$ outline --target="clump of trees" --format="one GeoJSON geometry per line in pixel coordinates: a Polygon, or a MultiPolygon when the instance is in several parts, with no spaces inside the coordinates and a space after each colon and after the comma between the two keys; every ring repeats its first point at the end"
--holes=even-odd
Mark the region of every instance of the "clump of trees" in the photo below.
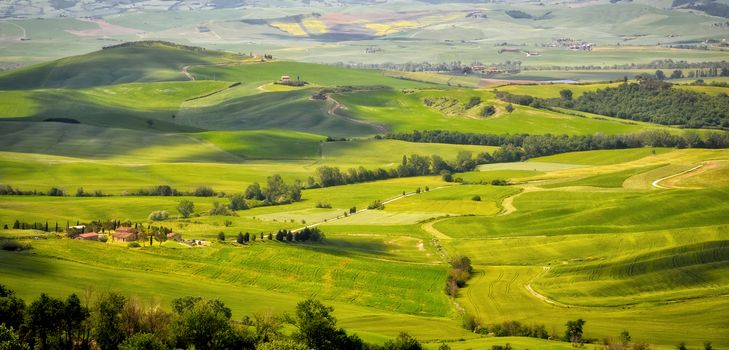
{"type": "Polygon", "coordinates": [[[257,182],[248,186],[245,192],[244,199],[262,201],[264,205],[274,205],[287,204],[301,200],[301,190],[303,187],[299,180],[294,181],[292,184],[287,184],[280,175],[277,174],[267,177],[266,187],[262,188],[257,182]]]}
{"type": "Polygon", "coordinates": [[[467,279],[470,279],[473,271],[471,260],[465,256],[460,256],[453,258],[450,262],[451,268],[449,269],[445,289],[446,294],[452,297],[457,297],[459,289],[465,287],[467,279]]]}
{"type": "Polygon", "coordinates": [[[160,210],[158,211],[153,211],[153,212],[149,214],[148,219],[151,221],[161,221],[166,220],[169,216],[168,212],[165,210],[160,210]]]}
{"type": "Polygon", "coordinates": [[[381,200],[374,200],[373,202],[368,205],[367,209],[372,210],[384,210],[385,208],[385,207],[381,200]]]}
{"type": "Polygon", "coordinates": [[[267,238],[271,241],[274,237],[278,241],[285,242],[283,241],[292,242],[320,242],[324,240],[325,236],[319,228],[313,227],[308,227],[296,232],[288,230],[280,230],[274,235],[270,233],[267,238]]]}
{"type": "Polygon", "coordinates": [[[212,203],[212,207],[208,212],[208,214],[212,216],[216,215],[225,216],[237,216],[237,215],[229,206],[225,204],[221,204],[221,203],[217,201],[213,201],[212,203]]]}

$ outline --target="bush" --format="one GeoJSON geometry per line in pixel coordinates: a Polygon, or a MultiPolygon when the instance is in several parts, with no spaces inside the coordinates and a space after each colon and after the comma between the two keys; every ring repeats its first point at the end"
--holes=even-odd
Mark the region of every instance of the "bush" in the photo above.
{"type": "Polygon", "coordinates": [[[160,210],[162,211],[155,211],[149,214],[148,219],[152,221],[161,221],[166,220],[169,216],[168,212],[164,210],[160,210]]]}
{"type": "Polygon", "coordinates": [[[332,208],[331,204],[327,202],[321,202],[321,201],[316,204],[316,208],[332,208]]]}
{"type": "Polygon", "coordinates": [[[219,241],[225,241],[226,235],[225,237],[225,233],[221,231],[221,232],[218,233],[217,237],[219,241]]]}
{"type": "Polygon", "coordinates": [[[229,197],[230,201],[230,209],[235,210],[233,211],[249,209],[249,205],[247,203],[243,194],[234,194],[229,197]]]}
{"type": "Polygon", "coordinates": [[[48,196],[64,196],[64,191],[61,189],[54,187],[52,187],[47,193],[48,196]]]}
{"type": "Polygon", "coordinates": [[[221,205],[219,202],[215,201],[213,203],[213,208],[210,209],[208,213],[212,216],[212,215],[233,216],[238,216],[226,205],[221,205]]]}
{"type": "Polygon", "coordinates": [[[180,201],[177,208],[178,212],[182,215],[183,218],[188,218],[194,211],[194,204],[192,201],[188,200],[183,200],[181,201],[180,201]]]}
{"type": "Polygon", "coordinates": [[[475,195],[470,199],[473,201],[481,201],[481,197],[479,195],[475,195]]]}
{"type": "Polygon", "coordinates": [[[142,246],[137,242],[129,242],[127,245],[128,248],[138,248],[142,246]]]}
{"type": "Polygon", "coordinates": [[[108,242],[108,236],[103,236],[99,237],[99,242],[105,243],[108,242]]]}
{"type": "Polygon", "coordinates": [[[383,210],[385,207],[383,203],[379,200],[376,200],[374,201],[368,205],[367,209],[373,210],[383,210]]]}
{"type": "Polygon", "coordinates": [[[502,179],[495,179],[491,181],[491,185],[498,186],[508,186],[509,184],[510,183],[506,180],[502,179]]]}
{"type": "Polygon", "coordinates": [[[441,175],[442,175],[442,180],[446,182],[453,182],[453,177],[451,173],[446,170],[444,170],[441,175]]]}
{"type": "Polygon", "coordinates": [[[201,186],[196,188],[193,194],[194,196],[201,197],[211,197],[216,195],[215,191],[210,187],[208,186],[201,186]]]}
{"type": "Polygon", "coordinates": [[[496,112],[496,110],[494,106],[493,105],[489,105],[489,106],[484,107],[481,112],[481,116],[486,117],[494,115],[496,112]]]}
{"type": "Polygon", "coordinates": [[[19,251],[32,249],[30,244],[26,243],[22,243],[15,240],[0,240],[0,249],[7,251],[19,251]]]}

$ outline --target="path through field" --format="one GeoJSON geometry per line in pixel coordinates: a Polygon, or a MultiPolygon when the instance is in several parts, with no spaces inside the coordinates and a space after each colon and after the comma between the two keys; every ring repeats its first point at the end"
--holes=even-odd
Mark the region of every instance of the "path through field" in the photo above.
{"type": "Polygon", "coordinates": [[[183,66],[181,71],[188,79],[192,81],[196,80],[193,75],[189,73],[189,68],[192,66],[188,65],[185,65],[187,66],[183,66]]]}
{"type": "Polygon", "coordinates": [[[334,117],[343,118],[355,123],[371,126],[378,130],[378,132],[383,133],[387,133],[387,128],[382,125],[362,120],[349,117],[341,114],[338,114],[335,112],[341,109],[347,109],[341,103],[332,97],[328,93],[326,96],[326,100],[332,102],[332,104],[327,110],[327,114],[334,117]]]}
{"type": "Polygon", "coordinates": [[[27,33],[25,28],[17,24],[12,21],[5,21],[5,22],[18,28],[22,31],[22,36],[19,38],[27,38],[27,33]]]}
{"type": "MultiPolygon", "coordinates": [[[[307,228],[317,227],[317,226],[337,220],[343,219],[353,215],[359,214],[371,210],[366,208],[364,209],[358,210],[354,213],[348,215],[350,216],[339,215],[334,218],[328,219],[309,225],[308,225],[292,230],[292,232],[297,232],[307,228]]],[[[417,192],[412,192],[408,193],[405,193],[401,195],[382,201],[383,206],[384,205],[418,194],[417,192]]],[[[432,191],[444,188],[451,187],[449,186],[441,186],[439,187],[431,188],[430,191],[432,191]]],[[[421,195],[428,192],[419,192],[421,195]]]]}
{"type": "Polygon", "coordinates": [[[652,182],[652,186],[656,188],[663,189],[669,189],[673,187],[668,187],[660,185],[660,182],[662,182],[669,179],[687,174],[699,169],[703,167],[705,163],[703,163],[688,170],[664,177],[656,180],[652,182]]]}

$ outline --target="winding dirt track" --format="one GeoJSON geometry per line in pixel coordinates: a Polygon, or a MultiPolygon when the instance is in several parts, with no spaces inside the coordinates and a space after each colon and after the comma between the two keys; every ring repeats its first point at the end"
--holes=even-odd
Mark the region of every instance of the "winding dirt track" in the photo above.
{"type": "MultiPolygon", "coordinates": [[[[364,209],[358,210],[354,213],[348,215],[350,216],[339,215],[333,218],[322,221],[309,225],[308,225],[292,230],[292,232],[297,232],[302,230],[306,228],[310,228],[318,226],[327,223],[346,218],[353,215],[359,214],[370,210],[366,208],[364,209]]],[[[402,199],[419,194],[415,192],[410,192],[382,201],[383,205],[394,202],[402,199]]],[[[449,187],[451,186],[441,186],[439,187],[432,188],[428,191],[432,191],[449,187]]],[[[423,194],[428,192],[420,192],[423,194]]]]}
{"type": "Polygon", "coordinates": [[[535,291],[531,286],[531,282],[535,280],[545,274],[550,270],[550,267],[544,265],[543,271],[538,274],[532,278],[530,282],[524,285],[525,289],[531,294],[538,299],[549,304],[565,308],[576,307],[572,305],[568,305],[554,300],[535,291]]]}
{"type": "Polygon", "coordinates": [[[695,171],[703,167],[705,163],[703,163],[696,166],[694,167],[685,171],[681,172],[658,179],[652,182],[652,186],[656,188],[663,189],[669,189],[673,187],[668,187],[660,185],[660,183],[664,181],[672,178],[681,176],[695,171]]]}
{"type": "Polygon", "coordinates": [[[189,73],[189,69],[191,66],[189,65],[187,65],[182,67],[181,71],[188,79],[192,81],[196,80],[193,75],[189,73]]]}
{"type": "Polygon", "coordinates": [[[349,117],[341,114],[337,114],[336,112],[341,109],[347,109],[342,104],[328,94],[326,96],[327,101],[333,102],[332,104],[327,110],[327,114],[334,117],[342,118],[354,123],[371,126],[376,129],[380,133],[387,133],[388,130],[385,126],[378,124],[362,120],[349,117]]]}

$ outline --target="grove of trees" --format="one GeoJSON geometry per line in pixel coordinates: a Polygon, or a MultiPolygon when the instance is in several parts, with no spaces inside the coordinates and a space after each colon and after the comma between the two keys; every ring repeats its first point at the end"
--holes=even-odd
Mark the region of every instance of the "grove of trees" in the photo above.
{"type": "Polygon", "coordinates": [[[4,285],[0,285],[0,344],[3,350],[56,349],[74,350],[79,349],[128,350],[204,349],[211,350],[236,349],[257,349],[334,350],[341,349],[366,350],[418,350],[423,348],[417,340],[404,333],[382,345],[368,344],[358,337],[337,326],[337,320],[332,316],[333,309],[316,300],[308,299],[298,303],[292,315],[278,315],[271,312],[265,312],[243,317],[240,321],[232,319],[232,311],[221,300],[190,296],[173,299],[168,311],[156,304],[146,304],[134,297],[128,297],[115,292],[105,292],[82,299],[74,293],[65,298],[56,298],[44,293],[37,299],[28,304],[4,285]],[[285,332],[285,326],[293,330],[285,332]]]}

